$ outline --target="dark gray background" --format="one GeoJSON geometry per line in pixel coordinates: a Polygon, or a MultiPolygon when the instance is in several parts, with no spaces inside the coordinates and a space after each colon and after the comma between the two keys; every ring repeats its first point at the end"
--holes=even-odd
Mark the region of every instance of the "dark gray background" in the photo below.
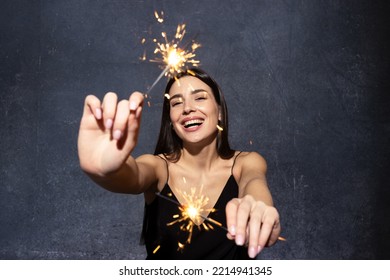
{"type": "MultiPolygon", "coordinates": [[[[143,214],[143,197],[109,193],[95,185],[80,171],[76,148],[78,128],[85,96],[91,92],[101,97],[108,91],[115,91],[123,99],[135,90],[145,91],[161,71],[155,64],[138,60],[144,50],[152,47],[140,44],[142,37],[151,38],[163,29],[172,36],[178,23],[187,22],[187,39],[195,38],[204,46],[196,52],[203,68],[215,77],[224,91],[228,103],[231,123],[230,137],[232,146],[239,150],[255,150],[266,158],[269,166],[268,181],[282,219],[283,235],[289,240],[264,251],[260,258],[271,259],[381,259],[390,257],[389,202],[389,114],[388,39],[390,23],[388,1],[130,1],[79,0],[61,1],[19,1],[9,0],[1,2],[0,149],[1,158],[0,179],[0,259],[144,259],[145,249],[138,244],[143,214]],[[165,25],[158,25],[153,14],[154,10],[165,11],[165,25]]],[[[153,152],[159,126],[162,95],[165,79],[151,92],[150,107],[145,107],[140,141],[135,155],[153,152]]]]}

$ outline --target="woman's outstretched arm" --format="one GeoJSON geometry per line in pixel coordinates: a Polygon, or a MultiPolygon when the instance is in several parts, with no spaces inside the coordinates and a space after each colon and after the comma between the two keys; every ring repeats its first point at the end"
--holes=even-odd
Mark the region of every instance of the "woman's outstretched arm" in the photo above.
{"type": "Polygon", "coordinates": [[[156,165],[161,165],[161,161],[158,161],[153,155],[147,155],[134,159],[131,154],[137,144],[142,113],[142,109],[144,98],[142,94],[138,92],[131,94],[128,100],[122,100],[118,102],[116,93],[109,92],[104,97],[102,102],[95,96],[91,95],[87,96],[85,100],[83,114],[80,125],[78,140],[78,152],[81,168],[95,182],[108,190],[115,192],[128,193],[142,193],[149,187],[157,182],[156,165]]]}
{"type": "Polygon", "coordinates": [[[251,153],[246,153],[240,157],[238,167],[240,192],[239,197],[232,200],[226,206],[228,232],[228,238],[234,239],[238,245],[248,245],[248,253],[250,257],[254,258],[264,247],[273,245],[278,239],[281,229],[279,215],[277,210],[273,205],[272,197],[267,185],[266,178],[266,172],[267,168],[266,161],[258,154],[253,152],[251,153]]]}

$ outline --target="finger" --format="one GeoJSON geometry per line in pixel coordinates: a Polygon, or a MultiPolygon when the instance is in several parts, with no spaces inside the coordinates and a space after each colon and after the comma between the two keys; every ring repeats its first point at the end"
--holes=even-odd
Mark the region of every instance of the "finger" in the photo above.
{"type": "Polygon", "coordinates": [[[249,239],[248,250],[248,254],[251,258],[255,258],[256,256],[259,252],[259,246],[258,241],[259,243],[260,230],[263,212],[262,208],[258,206],[256,206],[251,212],[249,224],[249,239]]]}
{"type": "Polygon", "coordinates": [[[259,240],[259,247],[260,245],[259,251],[261,251],[268,243],[271,239],[275,242],[277,238],[276,234],[278,234],[277,231],[279,223],[279,216],[275,208],[268,208],[264,214],[261,229],[259,240]],[[275,227],[275,233],[273,233],[274,229],[275,227]]]}
{"type": "Polygon", "coordinates": [[[234,236],[233,236],[228,232],[226,235],[226,237],[230,240],[234,240],[235,239],[234,236]]]}
{"type": "Polygon", "coordinates": [[[130,111],[134,112],[140,107],[142,107],[144,99],[144,95],[142,93],[138,92],[133,92],[129,98],[129,107],[130,111]]]}
{"type": "Polygon", "coordinates": [[[130,111],[130,114],[128,122],[128,127],[127,127],[129,135],[130,134],[137,134],[140,126],[142,110],[142,107],[138,107],[135,112],[130,111]]]}
{"type": "MultiPolygon", "coordinates": [[[[231,239],[235,239],[234,238],[236,234],[236,228],[237,212],[238,206],[240,202],[240,199],[236,198],[235,198],[228,202],[225,208],[226,216],[226,221],[228,230],[228,234],[230,235],[231,239]]],[[[229,236],[227,237],[230,239],[229,236]]]]}
{"type": "Polygon", "coordinates": [[[135,114],[136,119],[140,119],[141,114],[142,110],[142,106],[140,106],[136,109],[135,114]]]}
{"type": "Polygon", "coordinates": [[[129,110],[128,100],[123,100],[118,103],[115,116],[113,127],[112,132],[113,130],[113,134],[112,134],[114,139],[119,140],[123,135],[126,129],[127,125],[128,118],[130,113],[129,110]]]}
{"type": "Polygon", "coordinates": [[[279,239],[280,234],[281,230],[280,222],[278,221],[277,221],[274,226],[272,230],[271,235],[267,244],[267,246],[271,246],[276,243],[279,239]]]}
{"type": "Polygon", "coordinates": [[[121,136],[121,141],[118,142],[118,145],[129,151],[130,154],[136,145],[138,140],[138,138],[141,119],[142,107],[138,107],[135,113],[133,110],[133,112],[129,111],[129,107],[127,105],[127,110],[129,113],[126,130],[125,133],[126,133],[125,137],[121,136]],[[138,116],[140,117],[136,118],[136,114],[140,115],[138,116]]]}
{"type": "Polygon", "coordinates": [[[109,130],[112,128],[116,112],[117,106],[117,99],[118,99],[116,94],[112,92],[109,92],[104,96],[103,101],[103,106],[102,104],[103,110],[103,117],[105,128],[109,130]]]}
{"type": "Polygon", "coordinates": [[[83,116],[87,116],[94,115],[94,117],[98,120],[100,120],[102,116],[101,106],[101,102],[100,101],[96,96],[92,95],[88,95],[85,99],[84,105],[83,116]]]}
{"type": "Polygon", "coordinates": [[[248,221],[251,210],[251,202],[247,199],[242,199],[237,211],[237,219],[236,224],[237,222],[236,231],[236,235],[235,240],[237,245],[244,245],[246,240],[247,230],[248,221]]]}

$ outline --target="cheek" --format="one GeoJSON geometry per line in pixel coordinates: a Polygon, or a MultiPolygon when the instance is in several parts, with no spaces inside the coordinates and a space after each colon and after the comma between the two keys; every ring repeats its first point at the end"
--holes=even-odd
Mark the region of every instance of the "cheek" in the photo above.
{"type": "Polygon", "coordinates": [[[219,110],[218,108],[213,106],[214,107],[210,107],[209,110],[209,115],[212,116],[213,120],[214,118],[216,122],[217,121],[219,120],[219,114],[220,116],[219,110]]]}
{"type": "Polygon", "coordinates": [[[173,108],[171,108],[170,111],[170,117],[171,121],[176,121],[174,120],[178,119],[179,114],[178,114],[177,110],[176,110],[173,108]]]}

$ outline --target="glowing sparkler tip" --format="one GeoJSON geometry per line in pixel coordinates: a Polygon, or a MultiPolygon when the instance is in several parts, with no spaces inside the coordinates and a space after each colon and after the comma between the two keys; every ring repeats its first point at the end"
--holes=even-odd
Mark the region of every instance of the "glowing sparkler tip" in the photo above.
{"type": "Polygon", "coordinates": [[[190,218],[193,220],[197,219],[197,218],[199,214],[199,212],[197,208],[192,205],[190,205],[190,206],[186,208],[186,213],[189,217],[190,218]]]}
{"type": "Polygon", "coordinates": [[[185,61],[185,58],[181,54],[181,50],[176,48],[172,48],[168,51],[167,60],[166,62],[169,66],[174,67],[175,67],[185,61]]]}
{"type": "MultiPolygon", "coordinates": [[[[148,60],[151,62],[155,62],[161,64],[160,67],[163,71],[150,88],[149,92],[153,87],[163,76],[167,76],[171,78],[176,78],[177,74],[184,72],[190,65],[195,67],[199,65],[199,60],[195,60],[195,50],[201,46],[200,44],[194,41],[188,42],[186,45],[182,46],[183,39],[186,33],[186,24],[179,24],[176,29],[176,33],[171,40],[165,31],[161,32],[162,42],[154,38],[152,40],[156,45],[156,47],[153,54],[161,56],[148,60]]],[[[155,10],[154,15],[159,22],[163,22],[163,12],[159,13],[155,10]]],[[[146,60],[146,56],[142,56],[142,60],[146,60]]]]}

